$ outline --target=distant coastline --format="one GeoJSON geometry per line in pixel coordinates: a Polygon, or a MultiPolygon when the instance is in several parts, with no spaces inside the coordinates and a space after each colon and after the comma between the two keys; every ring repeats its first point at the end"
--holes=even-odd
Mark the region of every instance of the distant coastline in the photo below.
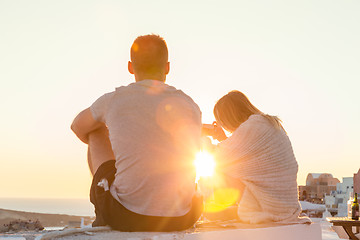
{"type": "Polygon", "coordinates": [[[77,199],[73,199],[43,198],[6,198],[2,197],[0,200],[0,208],[5,209],[25,212],[29,212],[49,214],[60,214],[80,216],[89,216],[91,217],[95,215],[93,206],[90,202],[88,198],[77,199]]]}
{"type": "Polygon", "coordinates": [[[30,220],[34,221],[39,220],[43,227],[56,227],[75,226],[80,225],[81,219],[84,218],[84,224],[86,225],[91,224],[95,217],[85,216],[78,216],[62,214],[50,214],[31,212],[19,211],[4,209],[0,209],[0,226],[3,226],[4,224],[8,224],[12,221],[17,220],[27,221],[30,220]]]}

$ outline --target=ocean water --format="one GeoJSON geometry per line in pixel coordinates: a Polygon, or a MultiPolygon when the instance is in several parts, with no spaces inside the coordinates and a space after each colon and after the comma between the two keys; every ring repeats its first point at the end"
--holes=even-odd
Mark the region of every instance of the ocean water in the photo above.
{"type": "Polygon", "coordinates": [[[0,208],[5,209],[21,211],[41,213],[62,214],[81,216],[94,216],[94,210],[93,206],[88,199],[61,199],[25,198],[0,198],[0,208]]]}

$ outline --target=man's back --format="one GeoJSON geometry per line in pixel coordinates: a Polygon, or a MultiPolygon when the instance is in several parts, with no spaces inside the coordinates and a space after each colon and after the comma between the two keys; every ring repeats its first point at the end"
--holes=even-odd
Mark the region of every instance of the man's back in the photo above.
{"type": "Polygon", "coordinates": [[[200,216],[202,209],[202,198],[194,194],[195,188],[195,172],[193,161],[200,146],[201,124],[201,113],[197,105],[185,94],[165,84],[166,77],[170,69],[167,46],[165,40],[159,36],[151,34],[136,38],[130,50],[129,72],[134,75],[135,83],[119,88],[114,92],[103,95],[91,107],[80,112],[74,120],[71,128],[80,140],[88,145],[88,163],[93,176],[93,180],[90,191],[90,201],[95,205],[96,220],[93,225],[102,225],[107,224],[115,229],[125,231],[172,231],[181,230],[191,227],[200,216]]]}
{"type": "Polygon", "coordinates": [[[201,113],[197,105],[184,93],[160,81],[152,80],[143,80],[124,87],[117,88],[115,92],[109,93],[98,99],[90,108],[94,119],[104,122],[109,130],[109,136],[116,160],[116,166],[117,170],[114,183],[111,187],[112,195],[123,205],[130,210],[139,214],[157,216],[181,216],[190,210],[192,197],[194,192],[195,171],[193,161],[196,153],[199,149],[199,145],[201,129],[201,113]]]}

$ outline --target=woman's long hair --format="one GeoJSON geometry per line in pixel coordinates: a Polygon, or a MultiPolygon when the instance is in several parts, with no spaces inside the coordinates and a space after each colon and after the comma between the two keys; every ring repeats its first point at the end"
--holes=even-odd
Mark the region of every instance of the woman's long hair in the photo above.
{"type": "Polygon", "coordinates": [[[276,116],[267,115],[262,112],[252,104],[246,96],[246,95],[239,91],[235,90],[230,92],[218,100],[214,107],[214,115],[218,123],[228,131],[233,132],[244,122],[253,114],[257,114],[261,115],[265,117],[272,123],[275,128],[279,129],[283,128],[281,124],[281,120],[276,116]]]}

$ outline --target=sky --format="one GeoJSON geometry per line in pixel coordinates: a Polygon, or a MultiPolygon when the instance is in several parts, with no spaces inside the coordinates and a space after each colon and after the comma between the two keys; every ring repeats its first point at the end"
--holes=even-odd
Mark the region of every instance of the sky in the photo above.
{"type": "Polygon", "coordinates": [[[360,1],[316,0],[230,1],[192,0],[172,1],[102,1],[86,0],[50,1],[0,0],[0,79],[1,83],[0,106],[1,111],[0,146],[0,197],[57,198],[87,198],[92,179],[86,161],[87,146],[77,139],[70,129],[70,125],[77,113],[88,107],[102,94],[112,91],[118,86],[130,84],[134,79],[127,69],[131,44],[137,36],[153,33],[158,34],[166,40],[169,50],[170,71],[166,82],[190,95],[201,109],[204,123],[210,123],[214,120],[212,109],[218,99],[231,90],[241,90],[263,112],[280,117],[289,136],[299,165],[298,184],[304,185],[308,173],[330,172],[341,181],[343,177],[350,177],[360,169],[359,137],[360,133],[360,93],[360,44],[360,1]]]}

